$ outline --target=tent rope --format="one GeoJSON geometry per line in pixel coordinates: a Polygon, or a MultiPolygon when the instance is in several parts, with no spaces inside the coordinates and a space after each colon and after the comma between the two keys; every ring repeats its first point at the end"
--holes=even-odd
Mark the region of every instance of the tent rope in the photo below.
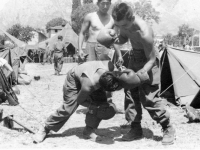
{"type": "Polygon", "coordinates": [[[187,70],[186,71],[185,73],[184,73],[177,79],[168,87],[160,94],[159,93],[159,97],[164,93],[173,85],[185,75],[193,68],[198,64],[200,63],[200,61],[198,62],[190,68],[187,70]]]}
{"type": "Polygon", "coordinates": [[[19,104],[18,106],[30,116],[41,125],[44,127],[44,125],[35,117],[27,111],[19,104]]]}

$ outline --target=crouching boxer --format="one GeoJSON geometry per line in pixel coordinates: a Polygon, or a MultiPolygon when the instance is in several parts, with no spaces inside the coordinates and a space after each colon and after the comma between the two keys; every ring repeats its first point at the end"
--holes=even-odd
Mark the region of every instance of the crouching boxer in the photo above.
{"type": "Polygon", "coordinates": [[[90,109],[86,115],[86,126],[83,133],[84,137],[88,139],[96,140],[98,136],[94,133],[102,119],[108,119],[112,118],[115,114],[115,106],[112,102],[107,102],[107,96],[106,91],[112,92],[120,89],[119,83],[116,76],[112,72],[114,69],[114,65],[109,61],[90,61],[79,65],[75,67],[68,71],[66,79],[63,88],[63,98],[64,100],[62,105],[51,115],[47,119],[44,126],[39,131],[34,137],[34,143],[39,143],[43,141],[51,130],[56,132],[60,130],[60,129],[67,121],[70,117],[76,110],[79,105],[85,106],[90,109]],[[100,84],[101,80],[105,81],[106,85],[100,84]],[[103,90],[102,86],[106,86],[106,90],[103,90]],[[108,72],[107,75],[103,73],[108,72]],[[101,75],[104,74],[104,76],[101,75]]]}

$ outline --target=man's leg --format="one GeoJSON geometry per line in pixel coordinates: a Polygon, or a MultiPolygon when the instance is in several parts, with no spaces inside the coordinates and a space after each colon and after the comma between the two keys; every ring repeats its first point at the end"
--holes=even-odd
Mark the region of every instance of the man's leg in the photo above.
{"type": "Polygon", "coordinates": [[[97,60],[97,58],[95,54],[95,49],[96,43],[90,43],[88,42],[86,46],[87,50],[88,55],[89,54],[86,61],[92,61],[97,60]]]}
{"type": "Polygon", "coordinates": [[[57,54],[54,54],[54,65],[55,75],[58,75],[58,58],[57,54]]]}
{"type": "Polygon", "coordinates": [[[149,113],[153,120],[154,120],[162,126],[163,133],[163,137],[162,144],[165,145],[169,145],[174,143],[175,137],[175,130],[170,122],[170,115],[168,111],[166,110],[163,102],[161,98],[159,97],[158,96],[159,90],[160,92],[159,85],[149,85],[147,84],[142,86],[143,88],[143,93],[149,93],[145,95],[145,100],[142,102],[144,107],[149,113]]]}
{"type": "Polygon", "coordinates": [[[74,78],[74,73],[71,69],[67,74],[67,75],[63,88],[63,98],[64,100],[62,105],[51,115],[47,119],[45,123],[45,127],[42,128],[34,137],[34,141],[35,143],[39,143],[43,141],[46,137],[50,130],[52,130],[56,132],[62,127],[78,107],[78,104],[76,100],[78,91],[80,90],[80,85],[78,84],[77,83],[74,78]]]}
{"type": "Polygon", "coordinates": [[[63,59],[62,55],[60,55],[57,62],[57,67],[58,75],[59,75],[62,69],[63,63],[63,59]]]}
{"type": "Polygon", "coordinates": [[[140,100],[139,91],[139,87],[132,89],[129,91],[126,90],[125,97],[125,115],[126,119],[130,122],[131,129],[130,130],[127,134],[123,135],[122,140],[129,141],[138,139],[142,138],[143,133],[142,132],[141,122],[142,116],[142,108],[140,100]]]}
{"type": "Polygon", "coordinates": [[[44,51],[43,56],[43,60],[42,65],[44,65],[45,64],[47,60],[47,56],[46,51],[44,51]]]}
{"type": "Polygon", "coordinates": [[[134,121],[135,115],[136,117],[136,113],[135,109],[130,109],[136,107],[134,106],[134,102],[132,98],[130,90],[125,89],[124,91],[125,95],[124,106],[125,114],[125,118],[127,122],[121,125],[122,128],[125,128],[131,125],[131,122],[134,121]]]}
{"type": "Polygon", "coordinates": [[[75,101],[64,102],[53,114],[48,117],[45,123],[45,127],[40,130],[35,136],[34,141],[37,143],[39,143],[43,141],[46,137],[50,130],[57,132],[67,121],[76,109],[77,109],[78,105],[76,101],[74,100],[75,101]]]}

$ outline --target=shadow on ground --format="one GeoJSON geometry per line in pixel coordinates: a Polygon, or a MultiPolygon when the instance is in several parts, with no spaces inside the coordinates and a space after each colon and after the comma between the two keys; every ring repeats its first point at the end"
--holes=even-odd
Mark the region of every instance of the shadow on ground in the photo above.
{"type": "MultiPolygon", "coordinates": [[[[100,128],[96,130],[96,133],[98,136],[97,140],[95,142],[99,143],[100,144],[105,144],[107,145],[114,144],[115,141],[119,141],[119,142],[123,141],[124,142],[121,137],[125,134],[130,130],[130,128],[122,129],[119,127],[113,126],[115,127],[104,128],[100,128]]],[[[84,139],[82,132],[83,132],[84,128],[85,127],[79,127],[77,128],[71,128],[67,130],[60,134],[49,134],[47,138],[67,137],[73,136],[75,135],[81,139],[86,140],[90,140],[88,139],[84,139]]],[[[143,133],[144,137],[142,138],[151,139],[155,141],[161,141],[162,139],[162,137],[158,136],[154,136],[152,131],[146,128],[143,128],[143,133]]]]}

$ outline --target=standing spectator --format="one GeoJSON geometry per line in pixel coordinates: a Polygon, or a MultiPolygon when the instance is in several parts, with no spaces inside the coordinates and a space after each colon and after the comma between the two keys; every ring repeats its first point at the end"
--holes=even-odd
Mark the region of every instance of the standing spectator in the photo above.
{"type": "Polygon", "coordinates": [[[46,48],[43,55],[43,61],[42,65],[43,65],[47,62],[52,63],[51,56],[51,51],[50,51],[48,42],[46,42],[46,48]]]}
{"type": "Polygon", "coordinates": [[[53,48],[54,50],[53,49],[54,57],[54,63],[55,75],[59,75],[62,69],[63,63],[63,54],[65,50],[65,45],[62,40],[63,40],[63,37],[59,35],[58,37],[58,41],[54,44],[53,48]]]}
{"type": "MultiPolygon", "coordinates": [[[[86,15],[84,18],[78,40],[79,50],[79,55],[82,60],[84,60],[84,56],[87,54],[89,54],[87,58],[87,61],[101,60],[103,55],[101,54],[105,54],[108,55],[109,51],[110,50],[97,42],[97,36],[101,29],[112,29],[114,26],[114,21],[111,15],[108,14],[108,10],[109,10],[111,4],[111,0],[98,0],[97,5],[99,9],[97,12],[93,12],[86,15]],[[85,52],[83,52],[82,47],[84,39],[85,36],[84,36],[87,31],[89,32],[89,33],[86,45],[85,52]]],[[[120,52],[118,51],[117,50],[118,61],[122,63],[123,60],[120,52]]]]}

